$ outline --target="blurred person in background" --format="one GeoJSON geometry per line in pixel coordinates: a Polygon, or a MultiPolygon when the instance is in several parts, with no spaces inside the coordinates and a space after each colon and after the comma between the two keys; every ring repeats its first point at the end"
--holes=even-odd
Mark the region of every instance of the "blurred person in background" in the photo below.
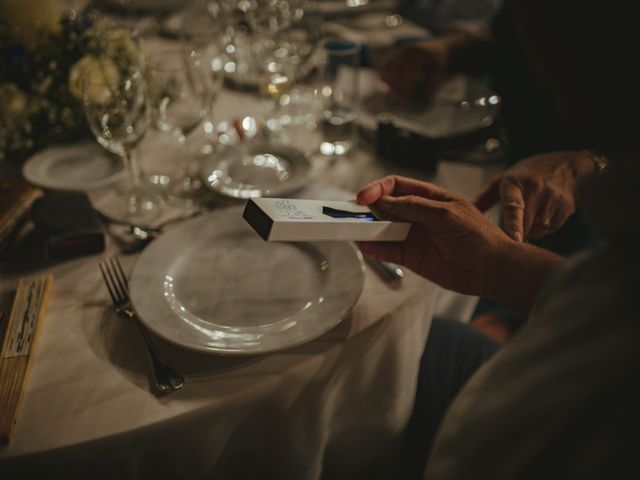
{"type": "MultiPolygon", "coordinates": [[[[562,254],[570,254],[584,247],[591,240],[589,231],[579,217],[575,217],[574,191],[579,180],[596,172],[603,164],[603,156],[594,150],[590,140],[578,140],[560,124],[551,96],[530,65],[511,15],[511,7],[508,2],[496,14],[491,24],[482,21],[470,22],[451,22],[436,37],[412,44],[389,54],[379,65],[380,76],[393,90],[403,95],[430,99],[450,74],[465,73],[488,78],[491,85],[502,98],[501,115],[506,127],[510,150],[509,164],[515,165],[492,181],[476,200],[476,205],[484,211],[498,203],[502,205],[504,230],[517,241],[543,239],[539,244],[562,254]]],[[[456,4],[479,9],[482,2],[460,1],[456,4]]],[[[497,5],[482,7],[488,15],[493,13],[497,5]]]]}
{"type": "Polygon", "coordinates": [[[467,325],[434,321],[423,360],[414,414],[408,433],[407,478],[420,478],[427,454],[426,479],[632,478],[638,476],[636,453],[640,440],[640,385],[636,379],[640,366],[640,329],[635,278],[640,265],[640,249],[636,246],[640,226],[636,212],[640,202],[636,187],[640,177],[640,149],[635,135],[640,98],[632,93],[640,81],[640,72],[624,47],[636,42],[633,5],[622,0],[607,3],[579,0],[514,0],[508,2],[508,14],[534,74],[553,101],[559,125],[578,142],[591,145],[609,158],[610,166],[605,174],[587,176],[578,183],[576,198],[596,233],[597,245],[567,260],[549,251],[515,239],[491,223],[473,203],[430,183],[393,176],[369,184],[359,192],[358,203],[374,206],[388,217],[413,223],[406,242],[360,243],[365,254],[405,265],[448,289],[494,299],[527,317],[526,324],[516,336],[496,353],[493,345],[467,325]]]}
{"type": "Polygon", "coordinates": [[[432,32],[437,34],[451,29],[461,25],[467,25],[488,24],[502,4],[502,0],[401,0],[399,4],[403,15],[415,22],[427,28],[432,32]]]}

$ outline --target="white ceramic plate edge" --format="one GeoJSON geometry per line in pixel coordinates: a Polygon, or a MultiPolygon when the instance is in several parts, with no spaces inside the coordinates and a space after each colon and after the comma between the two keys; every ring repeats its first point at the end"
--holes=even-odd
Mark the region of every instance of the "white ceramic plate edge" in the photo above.
{"type": "MultiPolygon", "coordinates": [[[[38,164],[43,162],[48,161],[48,157],[64,154],[66,152],[84,149],[101,149],[101,147],[93,142],[88,141],[74,144],[62,145],[48,147],[34,154],[23,164],[22,171],[22,175],[29,183],[43,188],[55,190],[74,190],[87,191],[104,187],[114,182],[125,173],[124,167],[110,175],[94,181],[85,183],[82,185],[73,185],[61,183],[54,180],[52,182],[48,179],[41,177],[37,171],[38,164]]],[[[109,155],[106,151],[99,154],[109,155]]]]}

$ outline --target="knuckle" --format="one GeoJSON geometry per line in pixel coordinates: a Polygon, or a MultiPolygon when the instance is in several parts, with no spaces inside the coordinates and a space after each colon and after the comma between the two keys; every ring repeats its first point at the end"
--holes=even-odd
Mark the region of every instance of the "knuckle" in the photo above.
{"type": "Polygon", "coordinates": [[[558,204],[562,205],[566,208],[572,211],[572,213],[575,208],[575,204],[573,196],[567,193],[561,193],[559,196],[558,200],[558,204]]]}
{"type": "Polygon", "coordinates": [[[498,181],[499,180],[502,185],[515,185],[519,184],[519,176],[514,173],[515,172],[507,171],[495,177],[498,181]]]}
{"type": "Polygon", "coordinates": [[[406,199],[408,205],[413,208],[420,208],[421,206],[421,199],[419,196],[415,195],[408,195],[406,199]]]}
{"type": "Polygon", "coordinates": [[[525,204],[523,200],[519,198],[507,197],[502,198],[502,206],[504,211],[510,214],[518,214],[525,209],[525,204]]]}
{"type": "Polygon", "coordinates": [[[456,198],[450,202],[450,207],[451,205],[452,212],[463,212],[468,210],[475,211],[472,203],[467,200],[460,198],[456,198]]]}
{"type": "Polygon", "coordinates": [[[522,226],[517,222],[509,222],[505,224],[509,230],[515,233],[517,232],[522,233],[522,226]]]}
{"type": "Polygon", "coordinates": [[[503,210],[503,215],[505,219],[517,221],[525,216],[524,211],[524,210],[517,208],[506,208],[504,209],[503,210]]]}
{"type": "Polygon", "coordinates": [[[534,192],[539,192],[545,189],[545,180],[540,178],[536,176],[526,176],[523,182],[527,190],[534,192]]]}
{"type": "Polygon", "coordinates": [[[385,192],[385,187],[389,187],[392,191],[396,181],[395,176],[391,175],[388,175],[374,182],[380,186],[382,192],[385,192]]]}
{"type": "Polygon", "coordinates": [[[442,220],[446,222],[450,222],[454,221],[457,217],[457,216],[454,210],[449,206],[443,206],[438,209],[438,214],[442,220]]]}
{"type": "Polygon", "coordinates": [[[378,181],[381,182],[385,183],[394,181],[394,180],[396,176],[394,175],[387,175],[385,176],[378,181]]]}

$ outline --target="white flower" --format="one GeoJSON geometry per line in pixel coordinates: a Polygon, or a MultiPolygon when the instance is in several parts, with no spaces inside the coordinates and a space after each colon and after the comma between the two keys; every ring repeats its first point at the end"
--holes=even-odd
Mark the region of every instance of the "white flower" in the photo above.
{"type": "Polygon", "coordinates": [[[131,32],[126,29],[117,27],[112,27],[101,33],[106,45],[106,55],[114,59],[120,64],[122,63],[136,65],[139,61],[139,56],[137,47],[131,35],[131,32]]]}
{"type": "Polygon", "coordinates": [[[2,83],[0,86],[0,104],[2,107],[0,110],[0,117],[7,123],[13,122],[19,120],[27,113],[28,105],[28,97],[18,86],[13,83],[2,83]]]}
{"type": "Polygon", "coordinates": [[[71,67],[69,75],[69,90],[73,96],[80,100],[84,99],[84,89],[86,84],[88,99],[93,102],[98,103],[106,103],[109,99],[111,95],[111,90],[110,86],[115,86],[120,79],[120,75],[117,68],[113,62],[106,58],[98,58],[91,56],[86,56],[82,58],[71,67]]]}

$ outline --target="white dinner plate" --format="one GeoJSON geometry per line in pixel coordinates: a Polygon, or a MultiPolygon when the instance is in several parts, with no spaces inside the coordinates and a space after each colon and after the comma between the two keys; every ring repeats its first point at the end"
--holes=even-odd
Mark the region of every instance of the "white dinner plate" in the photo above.
{"type": "Polygon", "coordinates": [[[311,170],[310,160],[303,152],[292,146],[274,143],[252,117],[247,117],[240,122],[222,122],[218,127],[218,141],[221,149],[202,163],[201,176],[204,183],[212,190],[226,196],[243,199],[270,196],[281,196],[298,190],[307,184],[311,170]]]}
{"type": "Polygon", "coordinates": [[[35,185],[54,190],[77,190],[86,191],[106,186],[117,180],[124,172],[124,167],[120,158],[107,152],[95,142],[87,141],[76,144],[52,147],[44,150],[31,157],[23,166],[23,176],[29,182],[35,185]]]}
{"type": "Polygon", "coordinates": [[[130,282],[132,303],[147,328],[167,341],[194,351],[230,355],[248,355],[274,351],[302,344],[316,338],[339,324],[357,302],[363,288],[364,268],[362,256],[353,244],[342,242],[297,243],[264,242],[241,217],[242,208],[232,207],[190,220],[155,240],[142,254],[133,270],[130,282]]]}

